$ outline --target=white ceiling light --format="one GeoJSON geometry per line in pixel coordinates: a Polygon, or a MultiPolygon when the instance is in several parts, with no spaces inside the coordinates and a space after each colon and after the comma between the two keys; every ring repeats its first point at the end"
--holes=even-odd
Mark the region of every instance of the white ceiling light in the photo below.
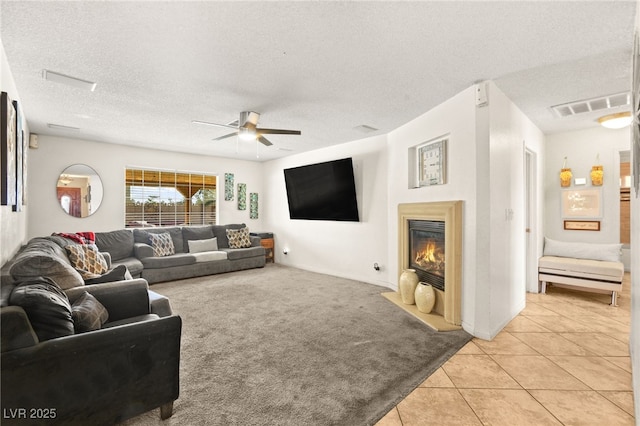
{"type": "Polygon", "coordinates": [[[91,91],[95,90],[97,83],[85,80],[44,69],[43,72],[43,79],[54,82],[68,85],[74,87],[91,91]]]}
{"type": "Polygon", "coordinates": [[[256,133],[253,131],[249,129],[245,128],[240,128],[238,134],[240,139],[244,141],[255,141],[256,139],[256,133]]]}
{"type": "Polygon", "coordinates": [[[630,112],[621,112],[604,116],[598,119],[598,122],[603,126],[610,129],[620,129],[625,127],[629,125],[632,121],[632,117],[630,112]]]}

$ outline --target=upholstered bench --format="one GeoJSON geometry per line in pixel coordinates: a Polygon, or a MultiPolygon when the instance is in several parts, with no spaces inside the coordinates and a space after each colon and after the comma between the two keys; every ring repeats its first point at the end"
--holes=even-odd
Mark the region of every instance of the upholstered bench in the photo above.
{"type": "Polygon", "coordinates": [[[547,283],[555,283],[585,290],[602,290],[611,292],[611,305],[617,306],[617,294],[622,288],[622,281],[624,274],[624,265],[620,262],[621,244],[613,244],[571,243],[557,241],[545,238],[544,256],[539,259],[538,268],[538,278],[541,284],[541,292],[545,294],[547,283]]]}

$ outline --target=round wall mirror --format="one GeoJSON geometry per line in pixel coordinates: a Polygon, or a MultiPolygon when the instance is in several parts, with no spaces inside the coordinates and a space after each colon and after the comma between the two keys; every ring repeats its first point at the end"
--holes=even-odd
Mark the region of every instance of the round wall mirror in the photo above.
{"type": "Polygon", "coordinates": [[[80,218],[87,217],[96,212],[102,202],[103,192],[103,186],[100,177],[93,168],[83,164],[75,164],[66,168],[59,176],[57,182],[57,198],[60,205],[65,212],[71,216],[80,218]]]}

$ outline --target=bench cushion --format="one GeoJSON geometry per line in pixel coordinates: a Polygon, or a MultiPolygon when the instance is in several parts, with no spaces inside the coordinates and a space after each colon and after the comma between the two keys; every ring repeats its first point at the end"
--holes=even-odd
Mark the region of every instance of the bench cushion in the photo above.
{"type": "Polygon", "coordinates": [[[544,256],[539,259],[538,265],[539,267],[539,272],[543,273],[584,278],[597,280],[616,281],[621,282],[624,274],[624,265],[620,262],[614,262],[551,256],[544,256]]]}

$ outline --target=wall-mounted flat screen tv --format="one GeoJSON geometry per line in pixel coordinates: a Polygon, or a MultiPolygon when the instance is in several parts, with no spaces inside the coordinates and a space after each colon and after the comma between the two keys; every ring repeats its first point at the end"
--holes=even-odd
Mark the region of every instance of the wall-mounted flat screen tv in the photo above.
{"type": "Polygon", "coordinates": [[[352,158],[343,159],[286,169],[284,171],[290,217],[292,219],[343,221],[359,221],[352,158]]]}

